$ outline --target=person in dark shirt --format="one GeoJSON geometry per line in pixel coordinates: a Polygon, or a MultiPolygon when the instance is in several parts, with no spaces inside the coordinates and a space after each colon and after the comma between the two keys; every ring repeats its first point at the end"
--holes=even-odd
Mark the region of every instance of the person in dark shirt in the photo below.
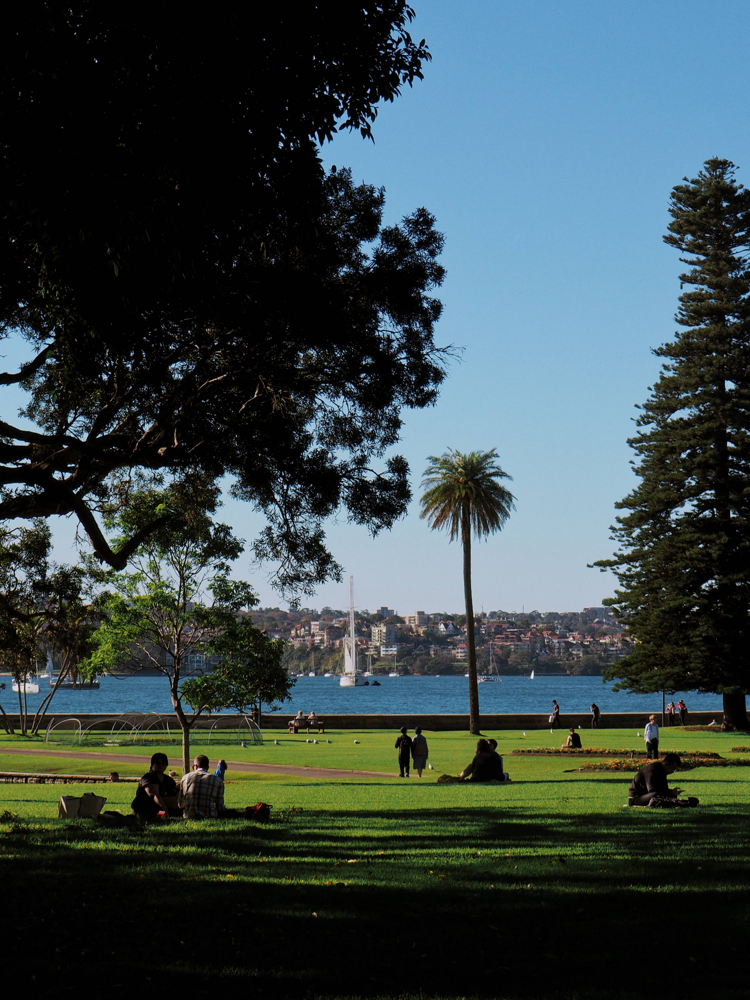
{"type": "Polygon", "coordinates": [[[395,747],[398,751],[398,760],[400,772],[400,777],[409,777],[410,773],[411,753],[412,739],[408,736],[406,727],[402,727],[400,731],[400,735],[395,742],[395,747]]]}
{"type": "Polygon", "coordinates": [[[496,739],[488,739],[487,741],[490,747],[490,752],[495,764],[499,776],[499,780],[503,781],[510,780],[504,771],[504,764],[503,757],[498,753],[497,748],[498,744],[496,739]]]}
{"type": "Polygon", "coordinates": [[[152,820],[157,818],[159,814],[180,816],[181,812],[177,807],[177,785],[172,778],[164,773],[168,763],[168,759],[164,753],[156,753],[151,757],[150,770],[139,781],[135,797],[131,805],[132,813],[143,819],[152,820]]]}
{"type": "Polygon", "coordinates": [[[459,777],[463,779],[467,778],[473,782],[503,781],[502,760],[499,754],[493,751],[487,740],[481,738],[477,744],[476,753],[472,761],[461,773],[459,777]]]}
{"type": "Polygon", "coordinates": [[[582,745],[580,735],[572,728],[571,728],[564,748],[582,749],[582,745]]]}
{"type": "Polygon", "coordinates": [[[600,723],[601,716],[601,712],[599,708],[596,703],[592,703],[590,707],[591,715],[591,728],[598,728],[600,723]]]}
{"type": "MultiPolygon", "coordinates": [[[[653,799],[677,799],[682,789],[668,787],[668,776],[677,770],[681,762],[680,757],[674,753],[667,753],[662,761],[654,761],[646,765],[639,770],[630,785],[628,806],[648,806],[653,799]]],[[[698,803],[697,799],[684,800],[684,804],[694,805],[698,803]]]]}

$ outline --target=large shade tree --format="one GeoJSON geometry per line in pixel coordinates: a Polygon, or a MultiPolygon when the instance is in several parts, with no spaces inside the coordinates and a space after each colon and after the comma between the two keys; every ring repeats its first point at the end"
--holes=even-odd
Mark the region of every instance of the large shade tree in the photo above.
{"type": "Polygon", "coordinates": [[[441,306],[432,293],[444,277],[438,258],[443,242],[428,211],[419,208],[395,225],[383,226],[383,190],[353,183],[348,170],[323,171],[316,146],[344,127],[369,135],[378,107],[420,76],[428,51],[408,33],[412,10],[401,0],[261,7],[231,0],[208,10],[137,2],[121,7],[78,0],[63,4],[50,0],[16,6],[5,19],[0,78],[3,154],[0,158],[0,203],[5,238],[0,242],[0,334],[26,337],[25,362],[0,377],[0,385],[19,384],[30,393],[24,422],[0,421],[0,518],[77,516],[101,561],[120,569],[160,519],[112,545],[101,527],[101,504],[128,496],[131,469],[164,470],[189,500],[195,471],[230,478],[236,494],[266,514],[267,524],[255,551],[280,563],[279,583],[295,592],[339,572],[323,541],[322,521],[337,509],[376,532],[402,514],[410,497],[406,462],[383,454],[398,440],[402,409],[432,404],[443,376],[442,356],[432,337],[441,306]]]}
{"type": "Polygon", "coordinates": [[[639,433],[629,442],[637,456],[638,485],[620,504],[614,536],[620,547],[613,558],[598,565],[614,569],[620,585],[610,603],[635,640],[632,654],[610,669],[624,687],[640,692],[694,690],[723,694],[725,728],[748,727],[745,698],[750,682],[748,651],[750,640],[750,277],[750,192],[736,181],[734,165],[726,159],[709,159],[697,177],[675,187],[671,195],[669,231],[664,240],[679,251],[688,269],[679,277],[684,290],[676,318],[680,328],[674,340],[654,352],[665,361],[660,376],[638,418],[639,433]]]}
{"type": "Polygon", "coordinates": [[[463,550],[463,576],[466,616],[467,663],[469,674],[470,732],[479,735],[480,727],[474,616],[471,575],[472,552],[471,547],[472,534],[481,539],[501,529],[514,509],[514,497],[501,481],[512,479],[499,465],[497,451],[462,453],[450,449],[440,457],[431,456],[421,485],[426,488],[421,499],[421,518],[427,518],[431,528],[448,530],[450,541],[460,539],[463,550]]]}

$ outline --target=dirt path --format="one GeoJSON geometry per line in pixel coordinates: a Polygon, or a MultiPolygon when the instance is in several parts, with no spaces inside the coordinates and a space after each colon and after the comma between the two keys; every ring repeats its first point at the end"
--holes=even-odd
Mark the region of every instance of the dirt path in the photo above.
{"type": "MultiPolygon", "coordinates": [[[[328,769],[299,766],[258,763],[233,762],[228,760],[228,771],[289,775],[312,778],[335,779],[350,778],[354,776],[369,777],[395,777],[395,773],[358,770],[328,769]]],[[[0,760],[6,755],[35,755],[73,760],[85,760],[102,762],[137,763],[139,756],[111,753],[51,751],[45,750],[8,748],[0,750],[0,760]]],[[[148,758],[144,758],[145,766],[148,758]]]]}

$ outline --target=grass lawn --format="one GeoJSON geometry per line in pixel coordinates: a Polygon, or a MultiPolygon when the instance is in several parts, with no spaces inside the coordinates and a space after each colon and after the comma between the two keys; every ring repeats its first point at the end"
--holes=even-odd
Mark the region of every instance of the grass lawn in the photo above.
{"type": "MultiPolygon", "coordinates": [[[[678,784],[702,800],[698,810],[624,810],[629,775],[577,774],[570,759],[507,756],[517,745],[560,745],[548,732],[497,734],[514,782],[508,787],[437,786],[434,774],[459,770],[470,759],[472,740],[464,734],[427,734],[437,771],[421,781],[354,777],[335,781],[229,771],[227,804],[272,803],[274,819],[268,826],[245,822],[175,823],[134,832],[103,829],[88,821],[57,821],[58,795],[94,791],[108,796],[107,807],[128,811],[134,786],[0,785],[0,830],[5,952],[22,959],[27,985],[39,996],[73,996],[91,988],[121,996],[133,990],[182,990],[186,996],[215,996],[240,990],[262,997],[362,998],[543,998],[746,997],[745,956],[750,920],[750,768],[701,768],[679,775],[678,784]]],[[[280,746],[219,749],[226,759],[393,771],[395,733],[344,733],[316,746],[278,735],[280,746]]],[[[110,763],[0,754],[0,769],[109,773],[110,763]]],[[[725,755],[745,737],[662,731],[664,749],[713,750],[725,755]]],[[[640,748],[635,732],[584,733],[584,744],[640,748]]],[[[144,748],[131,764],[117,764],[120,774],[143,773],[144,748]]],[[[3,738],[0,748],[44,745],[3,738]]]]}

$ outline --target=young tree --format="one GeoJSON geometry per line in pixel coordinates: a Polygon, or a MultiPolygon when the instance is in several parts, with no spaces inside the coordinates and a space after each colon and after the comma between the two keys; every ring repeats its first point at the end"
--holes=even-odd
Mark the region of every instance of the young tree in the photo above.
{"type": "Polygon", "coordinates": [[[428,51],[408,35],[412,9],[402,0],[307,5],[286,9],[228,2],[208,11],[138,3],[118,7],[75,1],[17,6],[4,25],[7,43],[0,61],[0,95],[5,111],[0,179],[4,240],[0,242],[0,335],[22,333],[28,340],[27,362],[0,377],[0,385],[21,384],[31,392],[26,414],[35,427],[0,421],[0,519],[75,515],[100,559],[121,570],[144,537],[164,522],[146,523],[112,547],[97,518],[103,494],[127,499],[130,469],[166,469],[190,498],[194,470],[229,478],[237,495],[265,513],[268,525],[256,544],[256,554],[280,562],[279,583],[294,593],[340,573],[325,544],[322,524],[337,509],[376,532],[403,514],[410,498],[407,463],[398,456],[379,462],[399,437],[402,409],[432,404],[445,372],[432,333],[441,308],[432,291],[442,282],[441,238],[429,213],[419,208],[396,225],[382,225],[384,191],[352,181],[348,170],[323,171],[316,146],[344,127],[369,133],[379,102],[392,100],[419,76],[428,51]]]}
{"type": "Polygon", "coordinates": [[[428,519],[431,529],[449,529],[451,541],[459,537],[463,548],[463,571],[466,617],[467,661],[469,677],[470,713],[470,732],[479,735],[480,726],[473,603],[471,581],[471,543],[472,531],[478,538],[486,538],[489,534],[500,530],[514,508],[514,496],[497,480],[512,479],[497,463],[497,450],[463,454],[450,449],[440,457],[431,456],[421,485],[427,488],[421,499],[421,517],[428,519]]]}
{"type": "MultiPolygon", "coordinates": [[[[214,523],[207,514],[187,520],[172,519],[169,527],[150,534],[134,555],[129,572],[101,574],[110,587],[96,602],[102,621],[93,638],[94,649],[84,666],[93,673],[102,673],[126,666],[132,670],[148,668],[159,670],[167,679],[173,709],[182,733],[183,768],[190,769],[190,731],[204,712],[247,703],[250,687],[254,697],[270,694],[283,698],[286,694],[275,673],[282,651],[247,620],[237,622],[242,613],[257,603],[256,595],[246,583],[229,579],[230,562],[239,556],[244,544],[234,537],[228,525],[214,523]],[[218,656],[217,678],[188,686],[187,694],[183,683],[191,669],[210,669],[210,660],[218,656]]],[[[116,518],[115,525],[125,532],[137,532],[142,521],[152,519],[166,506],[165,495],[143,493],[116,518]]]]}
{"type": "Polygon", "coordinates": [[[0,662],[8,669],[17,685],[20,728],[23,736],[29,731],[26,688],[24,681],[35,672],[37,661],[44,658],[48,650],[55,648],[70,648],[70,654],[53,687],[43,698],[34,716],[30,729],[32,735],[37,732],[51,701],[61,682],[80,657],[81,647],[91,630],[91,610],[83,596],[85,573],[81,566],[56,565],[50,561],[51,541],[49,526],[40,518],[28,526],[9,527],[0,525],[0,662]]]}
{"type": "Polygon", "coordinates": [[[613,568],[621,585],[609,602],[635,641],[632,654],[609,669],[608,676],[621,678],[622,686],[638,692],[689,689],[723,694],[725,728],[747,728],[745,696],[750,684],[748,653],[750,638],[750,367],[750,274],[747,257],[750,246],[750,192],[735,180],[735,166],[728,160],[710,159],[695,178],[675,187],[671,195],[669,232],[664,241],[679,250],[688,270],[680,276],[684,291],[676,318],[682,330],[655,353],[666,359],[659,378],[638,419],[639,434],[629,441],[638,458],[639,486],[617,506],[624,511],[613,530],[620,547],[613,558],[597,565],[613,568]]]}

